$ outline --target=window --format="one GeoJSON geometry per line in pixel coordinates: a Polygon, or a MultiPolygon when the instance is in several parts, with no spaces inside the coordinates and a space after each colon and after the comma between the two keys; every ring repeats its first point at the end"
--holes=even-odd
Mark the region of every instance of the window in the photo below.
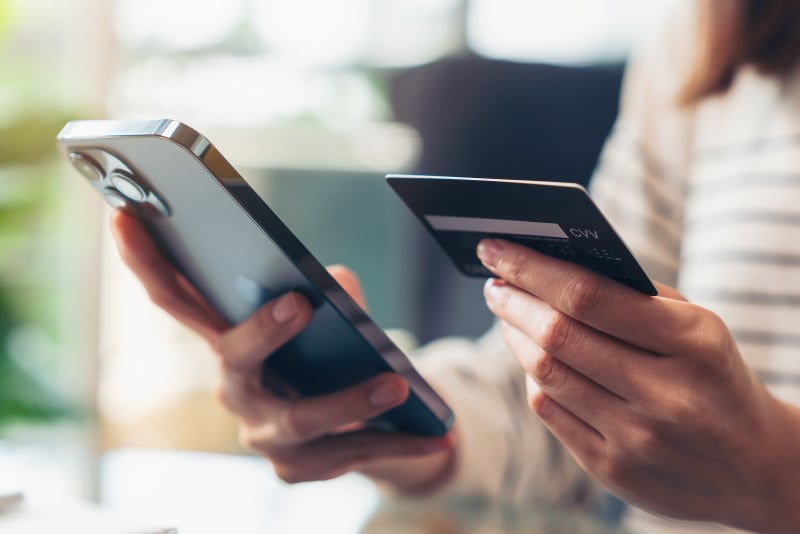
{"type": "Polygon", "coordinates": [[[467,32],[470,45],[476,52],[489,57],[527,61],[547,61],[561,63],[584,63],[623,60],[635,42],[651,33],[667,12],[675,6],[677,0],[653,0],[645,2],[628,0],[472,0],[467,32]]]}
{"type": "Polygon", "coordinates": [[[460,0],[338,0],[332,3],[319,0],[207,0],[199,10],[197,1],[116,0],[115,28],[121,47],[123,62],[111,96],[112,115],[165,114],[217,124],[243,126],[316,122],[329,125],[352,121],[372,121],[386,118],[386,108],[379,80],[373,71],[424,62],[458,50],[461,44],[460,0]]]}

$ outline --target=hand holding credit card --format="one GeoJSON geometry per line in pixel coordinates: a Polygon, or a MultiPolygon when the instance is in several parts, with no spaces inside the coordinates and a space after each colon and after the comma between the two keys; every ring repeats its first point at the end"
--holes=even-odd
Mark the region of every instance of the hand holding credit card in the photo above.
{"type": "Polygon", "coordinates": [[[436,239],[460,271],[469,276],[492,277],[476,256],[476,246],[481,239],[492,237],[522,244],[547,255],[588,268],[648,295],[657,295],[656,289],[632,254],[591,199],[583,187],[574,183],[405,175],[389,175],[386,180],[436,239]]]}

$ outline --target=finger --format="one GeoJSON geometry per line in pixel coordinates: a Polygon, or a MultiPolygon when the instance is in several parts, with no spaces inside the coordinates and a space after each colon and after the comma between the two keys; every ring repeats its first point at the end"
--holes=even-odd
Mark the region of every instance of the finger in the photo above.
{"type": "Polygon", "coordinates": [[[571,413],[604,436],[608,435],[627,419],[627,403],[619,397],[583,375],[534,346],[529,337],[507,323],[502,322],[501,327],[504,337],[509,347],[520,360],[528,376],[538,384],[538,390],[543,392],[571,413]]]}
{"type": "Polygon", "coordinates": [[[688,299],[681,293],[675,289],[665,284],[658,282],[653,282],[658,291],[659,296],[665,298],[681,301],[688,302],[688,299]]]}
{"type": "Polygon", "coordinates": [[[277,415],[288,409],[291,401],[275,395],[269,390],[262,386],[260,372],[243,373],[232,370],[222,365],[218,375],[218,384],[216,388],[216,395],[221,404],[239,420],[243,428],[267,426],[277,415]]]}
{"type": "Polygon", "coordinates": [[[354,300],[365,310],[367,310],[367,305],[366,298],[359,280],[356,274],[348,268],[341,265],[335,265],[328,267],[329,273],[350,296],[354,300]]]}
{"type": "Polygon", "coordinates": [[[490,309],[501,321],[501,325],[507,325],[504,330],[514,331],[506,341],[515,340],[515,353],[528,373],[534,375],[541,359],[555,358],[621,398],[628,400],[640,400],[649,398],[649,377],[656,376],[659,363],[658,357],[593,329],[557,310],[539,298],[501,281],[489,280],[484,288],[485,298],[490,309]]]}
{"type": "Polygon", "coordinates": [[[235,373],[249,375],[259,368],[263,360],[295,336],[308,324],[313,314],[312,305],[299,293],[287,293],[280,297],[266,303],[247,319],[217,337],[215,348],[224,368],[235,373]]]}
{"type": "Polygon", "coordinates": [[[402,403],[407,399],[409,392],[407,384],[400,376],[392,373],[385,373],[352,387],[330,394],[296,400],[272,414],[270,422],[258,428],[252,428],[248,439],[258,444],[259,448],[264,449],[307,442],[341,429],[347,425],[364,422],[402,403]]]}
{"type": "Polygon", "coordinates": [[[540,298],[562,312],[605,333],[656,353],[681,352],[673,349],[690,345],[696,334],[695,330],[702,321],[702,315],[697,307],[669,298],[648,296],[585,268],[541,254],[527,247],[504,241],[490,239],[481,241],[478,247],[478,254],[485,266],[500,278],[540,298]]]}
{"type": "Polygon", "coordinates": [[[427,456],[453,448],[454,440],[451,435],[434,438],[369,430],[332,435],[301,445],[283,448],[272,452],[270,457],[280,478],[288,482],[302,482],[331,479],[379,461],[427,456]]]}
{"type": "Polygon", "coordinates": [[[529,401],[530,407],[548,429],[567,449],[582,468],[591,472],[590,468],[598,463],[606,446],[605,440],[601,434],[575,416],[542,391],[538,391],[535,383],[529,377],[529,401]]]}
{"type": "Polygon", "coordinates": [[[138,220],[118,209],[111,216],[111,228],[116,241],[121,258],[142,283],[152,301],[178,320],[210,341],[220,332],[228,327],[227,323],[200,297],[196,291],[187,289],[190,285],[158,249],[155,243],[138,220]]]}

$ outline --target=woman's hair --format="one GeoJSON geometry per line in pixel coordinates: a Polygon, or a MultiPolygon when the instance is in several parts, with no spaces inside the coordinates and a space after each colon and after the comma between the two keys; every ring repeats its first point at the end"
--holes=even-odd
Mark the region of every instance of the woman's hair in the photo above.
{"type": "Polygon", "coordinates": [[[698,0],[699,18],[699,47],[695,65],[679,97],[683,104],[693,104],[708,96],[723,93],[729,89],[739,68],[745,66],[752,66],[765,75],[787,77],[800,62],[800,0],[698,0]]]}

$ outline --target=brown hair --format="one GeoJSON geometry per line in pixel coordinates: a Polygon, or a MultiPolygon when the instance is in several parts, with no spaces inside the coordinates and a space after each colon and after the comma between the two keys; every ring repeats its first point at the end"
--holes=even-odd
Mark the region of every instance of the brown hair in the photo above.
{"type": "Polygon", "coordinates": [[[748,65],[754,66],[762,74],[780,77],[787,77],[800,62],[800,0],[698,0],[699,18],[699,49],[695,65],[679,97],[680,102],[691,105],[706,97],[723,93],[729,89],[739,68],[748,65]]]}

